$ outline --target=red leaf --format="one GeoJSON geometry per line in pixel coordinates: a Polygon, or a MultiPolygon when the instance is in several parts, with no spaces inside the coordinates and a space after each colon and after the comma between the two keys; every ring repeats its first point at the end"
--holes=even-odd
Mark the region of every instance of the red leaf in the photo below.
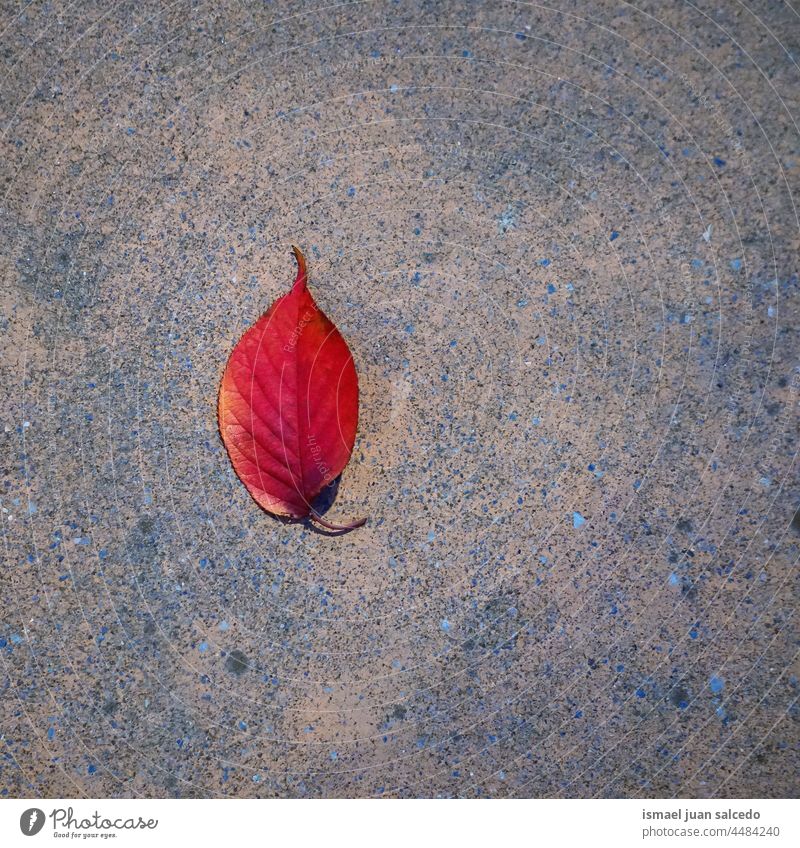
{"type": "Polygon", "coordinates": [[[298,519],[310,516],[329,529],[344,530],[363,525],[365,519],[343,526],[327,523],[311,506],[315,496],[341,473],[349,460],[356,435],[358,412],[358,380],[351,352],[337,328],[318,307],[308,289],[305,259],[298,248],[293,247],[299,270],[291,291],[279,298],[239,340],[229,358],[221,382],[218,407],[220,433],[236,473],[259,505],[270,513],[298,519]]]}

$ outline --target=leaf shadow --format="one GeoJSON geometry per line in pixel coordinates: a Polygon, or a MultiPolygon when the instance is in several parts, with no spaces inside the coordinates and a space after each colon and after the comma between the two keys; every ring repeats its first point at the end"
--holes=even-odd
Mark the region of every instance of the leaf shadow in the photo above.
{"type": "Polygon", "coordinates": [[[332,507],[338,494],[338,490],[342,476],[341,474],[324,487],[311,503],[312,508],[320,515],[324,516],[332,507]]]}
{"type": "MultiPolygon", "coordinates": [[[[342,475],[340,474],[331,483],[327,484],[311,503],[311,508],[321,516],[324,516],[332,507],[336,499],[342,475]]],[[[352,531],[350,529],[336,530],[332,530],[322,527],[314,522],[310,516],[302,520],[307,528],[318,534],[329,537],[336,537],[352,531]]]]}

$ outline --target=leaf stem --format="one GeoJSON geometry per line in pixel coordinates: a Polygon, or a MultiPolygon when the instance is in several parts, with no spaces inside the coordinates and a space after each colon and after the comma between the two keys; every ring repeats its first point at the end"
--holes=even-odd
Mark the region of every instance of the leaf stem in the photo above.
{"type": "Polygon", "coordinates": [[[330,522],[323,518],[319,513],[312,509],[309,514],[312,519],[325,528],[334,531],[349,531],[362,526],[366,523],[367,517],[362,518],[348,524],[340,525],[330,522]]]}

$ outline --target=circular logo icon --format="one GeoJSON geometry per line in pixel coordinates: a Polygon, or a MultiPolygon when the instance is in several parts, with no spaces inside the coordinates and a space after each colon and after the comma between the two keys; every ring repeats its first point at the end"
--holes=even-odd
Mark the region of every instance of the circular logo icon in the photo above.
{"type": "Polygon", "coordinates": [[[20,826],[22,833],[28,836],[32,836],[38,834],[44,825],[45,821],[45,814],[41,809],[35,808],[31,808],[24,811],[20,818],[20,826]]]}

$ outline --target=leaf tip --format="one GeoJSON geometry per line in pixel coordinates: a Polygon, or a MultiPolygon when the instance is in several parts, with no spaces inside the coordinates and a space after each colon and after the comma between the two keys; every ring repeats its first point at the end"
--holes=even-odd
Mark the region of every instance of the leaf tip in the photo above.
{"type": "Polygon", "coordinates": [[[307,282],[307,269],[305,257],[299,247],[293,244],[292,243],[291,247],[298,265],[298,272],[294,284],[293,289],[304,288],[307,282]]]}

